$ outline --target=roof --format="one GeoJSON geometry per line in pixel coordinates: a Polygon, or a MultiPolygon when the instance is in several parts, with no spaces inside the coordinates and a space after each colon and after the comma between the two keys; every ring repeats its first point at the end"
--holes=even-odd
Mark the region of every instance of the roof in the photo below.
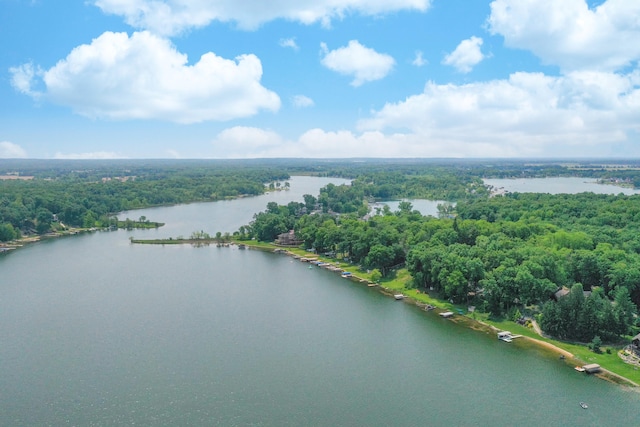
{"type": "Polygon", "coordinates": [[[558,299],[567,295],[571,292],[570,291],[568,288],[564,287],[555,292],[555,298],[558,299]]]}

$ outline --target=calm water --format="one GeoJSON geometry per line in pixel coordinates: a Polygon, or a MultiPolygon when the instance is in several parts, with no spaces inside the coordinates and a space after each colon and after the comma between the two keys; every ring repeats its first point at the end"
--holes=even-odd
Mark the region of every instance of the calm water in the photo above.
{"type": "MultiPolygon", "coordinates": [[[[412,204],[412,210],[416,210],[420,212],[423,216],[429,216],[438,217],[438,205],[447,203],[449,202],[421,199],[405,199],[412,204]]],[[[388,205],[392,212],[398,211],[400,201],[386,201],[380,203],[383,204],[388,205]]]]}
{"type": "MultiPolygon", "coordinates": [[[[284,203],[285,192],[230,202],[176,206],[127,213],[167,222],[166,230],[105,232],[46,241],[0,257],[0,426],[114,425],[295,426],[429,425],[438,426],[640,425],[640,394],[576,372],[556,358],[521,342],[501,343],[492,335],[476,332],[343,279],[336,274],[294,261],[286,256],[234,248],[130,245],[128,237],[188,234],[195,230],[234,231],[272,200],[284,203]],[[579,401],[589,402],[589,410],[580,409],[579,401]]],[[[324,181],[294,178],[290,194],[315,194],[324,181]]]]}
{"type": "Polygon", "coordinates": [[[486,185],[490,185],[496,188],[503,188],[508,191],[513,192],[527,193],[574,194],[584,192],[592,192],[598,194],[640,194],[640,190],[610,185],[598,184],[596,179],[569,177],[559,177],[555,178],[537,178],[515,179],[485,179],[483,180],[486,185]]]}

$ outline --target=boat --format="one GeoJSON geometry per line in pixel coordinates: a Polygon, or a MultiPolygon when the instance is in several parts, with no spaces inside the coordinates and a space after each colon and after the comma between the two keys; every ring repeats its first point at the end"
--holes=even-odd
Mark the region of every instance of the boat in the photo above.
{"type": "Polygon", "coordinates": [[[512,342],[513,338],[511,332],[507,331],[497,332],[497,338],[502,341],[505,342],[512,342]]]}
{"type": "Polygon", "coordinates": [[[346,278],[348,278],[352,276],[352,273],[347,271],[346,271],[342,273],[341,272],[341,277],[346,278]]]}
{"type": "Polygon", "coordinates": [[[453,312],[449,311],[445,312],[439,313],[440,316],[444,318],[449,318],[453,316],[454,314],[453,312]]]}
{"type": "Polygon", "coordinates": [[[580,402],[580,406],[584,409],[587,409],[588,407],[588,405],[584,402],[580,402]]]}
{"type": "Polygon", "coordinates": [[[401,300],[404,299],[404,295],[402,294],[394,294],[394,298],[397,300],[401,300]]]}

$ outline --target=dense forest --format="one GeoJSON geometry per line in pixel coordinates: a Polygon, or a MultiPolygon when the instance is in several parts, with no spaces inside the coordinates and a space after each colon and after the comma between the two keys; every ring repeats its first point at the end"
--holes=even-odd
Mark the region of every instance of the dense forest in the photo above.
{"type": "Polygon", "coordinates": [[[317,198],[306,194],[304,202],[281,206],[271,203],[266,210],[255,215],[253,222],[239,230],[239,237],[270,241],[291,228],[307,249],[342,257],[366,269],[377,269],[384,277],[399,268],[406,268],[413,278],[410,285],[456,303],[472,305],[485,312],[516,319],[524,312],[536,314],[544,331],[559,338],[588,342],[595,340],[616,341],[636,331],[639,325],[636,314],[640,299],[640,196],[581,194],[510,194],[489,198],[486,190],[478,187],[478,181],[465,174],[458,176],[450,171],[445,185],[435,189],[426,184],[430,178],[385,172],[368,172],[356,178],[351,186],[326,185],[317,198]],[[413,210],[410,202],[401,202],[397,213],[385,208],[379,215],[370,215],[368,203],[379,197],[381,188],[393,188],[396,194],[409,195],[413,180],[423,183],[422,194],[460,194],[454,210],[441,208],[439,218],[426,217],[413,210]]]}
{"type": "Polygon", "coordinates": [[[214,201],[242,196],[263,194],[266,183],[285,180],[290,176],[285,172],[271,166],[239,162],[165,161],[98,161],[94,162],[82,161],[25,161],[0,161],[0,174],[4,179],[0,179],[0,242],[12,240],[23,235],[43,234],[62,227],[102,227],[109,224],[109,217],[121,211],[153,206],[204,201],[214,201]]]}
{"type": "Polygon", "coordinates": [[[264,212],[255,213],[254,220],[234,233],[236,238],[271,242],[280,234],[293,229],[305,248],[339,257],[389,278],[402,268],[412,275],[409,285],[459,304],[474,305],[477,310],[515,319],[526,313],[537,316],[544,331],[559,338],[585,342],[602,340],[614,342],[638,330],[637,308],[640,303],[640,196],[581,194],[508,194],[492,197],[482,178],[511,177],[584,176],[634,187],[640,180],[639,165],[632,162],[614,165],[609,162],[476,161],[402,159],[300,160],[271,160],[221,161],[0,161],[0,243],[25,235],[47,233],[62,226],[83,227],[105,227],[111,216],[120,211],[158,205],[215,200],[260,194],[292,175],[340,176],[353,179],[351,186],[326,185],[318,195],[308,195],[283,207],[271,202],[264,212]],[[440,205],[438,218],[420,215],[408,202],[401,202],[396,213],[387,208],[372,212],[372,202],[400,198],[443,200],[456,203],[440,205]]]}

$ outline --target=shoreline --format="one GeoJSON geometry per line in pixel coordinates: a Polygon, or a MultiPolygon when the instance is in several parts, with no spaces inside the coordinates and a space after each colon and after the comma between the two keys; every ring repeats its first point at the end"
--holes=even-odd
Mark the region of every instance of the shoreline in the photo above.
{"type": "MultiPolygon", "coordinates": [[[[347,279],[356,283],[365,284],[369,287],[377,287],[379,292],[391,297],[398,293],[402,293],[404,302],[423,309],[429,306],[437,313],[450,310],[441,304],[447,303],[427,295],[432,302],[426,303],[406,294],[408,289],[392,289],[379,283],[376,283],[351,271],[347,279]]],[[[331,265],[330,261],[322,261],[320,255],[314,254],[308,254],[303,249],[290,247],[283,247],[272,244],[261,244],[254,241],[242,241],[233,240],[225,243],[225,247],[232,245],[265,252],[278,253],[306,262],[322,262],[331,265]],[[301,254],[294,253],[290,249],[297,249],[301,254]]],[[[98,228],[74,229],[61,233],[51,233],[23,238],[15,241],[0,243],[0,255],[8,253],[27,245],[50,239],[71,236],[83,233],[109,230],[98,228]]],[[[564,358],[565,363],[584,364],[585,362],[576,357],[573,353],[547,341],[523,335],[521,337],[531,344],[557,354],[564,358]]],[[[451,320],[471,329],[495,333],[502,329],[461,313],[457,312],[451,320]]],[[[601,367],[601,371],[593,375],[603,380],[628,387],[640,393],[640,385],[630,379],[608,369],[601,367]]],[[[131,243],[138,244],[184,244],[207,245],[215,243],[220,243],[212,239],[185,239],[181,240],[169,239],[159,239],[145,240],[130,239],[131,243]]],[[[342,273],[346,268],[338,267],[335,260],[331,262],[336,265],[332,270],[337,273],[342,273]]]]}
{"type": "MultiPolygon", "coordinates": [[[[525,335],[520,336],[534,346],[547,350],[554,353],[562,358],[569,367],[572,365],[582,365],[586,363],[571,352],[553,343],[525,335]]],[[[611,382],[617,385],[628,387],[634,391],[640,392],[640,384],[624,376],[607,369],[601,366],[599,373],[592,374],[600,379],[611,382]]],[[[480,331],[499,332],[500,328],[463,314],[457,313],[451,319],[457,323],[464,323],[463,326],[480,331]]],[[[298,249],[302,252],[304,251],[298,248],[290,248],[280,247],[272,244],[268,246],[253,245],[254,242],[243,242],[233,241],[230,243],[236,245],[241,244],[250,249],[260,250],[268,252],[274,252],[284,254],[291,257],[299,258],[302,256],[290,251],[289,249],[298,249]]],[[[366,283],[370,287],[377,287],[379,291],[388,296],[393,297],[397,290],[390,289],[378,283],[374,283],[366,278],[360,277],[351,272],[349,280],[359,283],[366,283]]],[[[411,296],[406,294],[407,289],[403,289],[403,301],[421,308],[431,305],[418,300],[411,296]]],[[[441,304],[434,307],[436,312],[448,311],[448,308],[443,308],[441,304]]],[[[315,258],[317,261],[321,261],[321,256],[314,254],[310,257],[315,258]]]]}
{"type": "Polygon", "coordinates": [[[71,236],[104,230],[109,230],[106,228],[97,228],[73,228],[60,232],[51,232],[40,235],[33,235],[5,242],[0,242],[0,253],[8,253],[14,250],[16,250],[28,245],[52,239],[71,236]]]}

